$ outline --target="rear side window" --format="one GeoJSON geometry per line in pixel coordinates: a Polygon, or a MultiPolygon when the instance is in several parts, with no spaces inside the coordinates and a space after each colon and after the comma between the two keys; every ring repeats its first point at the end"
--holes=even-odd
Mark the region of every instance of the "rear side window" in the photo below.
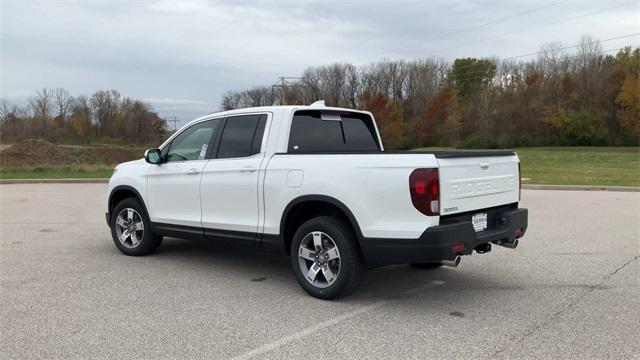
{"type": "Polygon", "coordinates": [[[368,115],[356,113],[329,113],[316,110],[304,110],[295,113],[292,122],[289,140],[288,151],[292,153],[321,152],[379,151],[378,142],[372,120],[368,115]]]}
{"type": "Polygon", "coordinates": [[[266,120],[266,115],[246,115],[227,118],[225,126],[221,136],[220,143],[218,151],[217,158],[228,158],[247,157],[259,153],[262,142],[266,120]]]}

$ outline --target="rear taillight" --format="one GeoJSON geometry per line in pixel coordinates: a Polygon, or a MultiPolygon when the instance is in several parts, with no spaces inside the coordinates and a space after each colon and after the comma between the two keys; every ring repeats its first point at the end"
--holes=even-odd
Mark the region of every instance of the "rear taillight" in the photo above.
{"type": "Polygon", "coordinates": [[[412,202],[415,208],[422,213],[428,216],[439,216],[439,199],[440,195],[439,186],[439,176],[437,167],[430,169],[417,169],[412,172],[409,179],[410,191],[412,202]]]}
{"type": "Polygon", "coordinates": [[[518,168],[519,186],[519,201],[521,201],[521,197],[522,183],[521,169],[521,165],[519,161],[518,163],[518,168]]]}

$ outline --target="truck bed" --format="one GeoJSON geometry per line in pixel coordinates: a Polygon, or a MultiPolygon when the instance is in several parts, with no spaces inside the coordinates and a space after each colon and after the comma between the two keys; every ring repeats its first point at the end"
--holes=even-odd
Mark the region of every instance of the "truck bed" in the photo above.
{"type": "Polygon", "coordinates": [[[386,150],[384,151],[338,151],[308,152],[301,152],[289,153],[283,152],[275,153],[275,155],[343,155],[347,154],[352,155],[356,155],[360,154],[367,155],[378,154],[382,155],[413,154],[428,154],[433,155],[437,158],[455,158],[478,157],[510,156],[516,155],[513,150],[462,150],[440,151],[424,151],[402,150],[386,150]]]}

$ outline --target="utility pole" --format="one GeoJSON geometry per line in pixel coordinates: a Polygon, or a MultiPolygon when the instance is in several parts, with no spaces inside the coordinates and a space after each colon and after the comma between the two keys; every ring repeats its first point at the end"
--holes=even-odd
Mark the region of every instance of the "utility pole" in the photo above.
{"type": "Polygon", "coordinates": [[[285,77],[280,77],[281,83],[280,87],[281,95],[281,99],[282,105],[286,105],[285,88],[285,77]]]}
{"type": "Polygon", "coordinates": [[[171,116],[173,117],[167,117],[165,120],[168,126],[169,123],[173,123],[173,132],[177,131],[177,123],[181,121],[175,116],[171,116]]]}
{"type": "Polygon", "coordinates": [[[280,93],[280,97],[281,105],[286,105],[286,88],[305,87],[297,82],[303,78],[299,77],[289,77],[281,76],[276,84],[272,85],[272,89],[279,89],[280,93]]]}

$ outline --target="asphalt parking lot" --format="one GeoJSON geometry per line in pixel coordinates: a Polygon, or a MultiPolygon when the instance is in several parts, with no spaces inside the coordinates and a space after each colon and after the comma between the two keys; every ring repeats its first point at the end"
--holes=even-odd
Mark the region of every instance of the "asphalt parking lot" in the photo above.
{"type": "Polygon", "coordinates": [[[458,269],[417,270],[404,265],[369,270],[360,289],[352,296],[332,303],[308,297],[298,286],[290,270],[287,258],[259,252],[248,252],[168,238],[155,256],[138,258],[121,255],[112,242],[102,214],[105,184],[49,184],[45,185],[0,185],[0,353],[3,358],[270,358],[522,358],[637,358],[640,353],[640,244],[640,192],[523,191],[523,206],[530,209],[529,231],[518,249],[495,248],[490,254],[465,257],[458,269]]]}

